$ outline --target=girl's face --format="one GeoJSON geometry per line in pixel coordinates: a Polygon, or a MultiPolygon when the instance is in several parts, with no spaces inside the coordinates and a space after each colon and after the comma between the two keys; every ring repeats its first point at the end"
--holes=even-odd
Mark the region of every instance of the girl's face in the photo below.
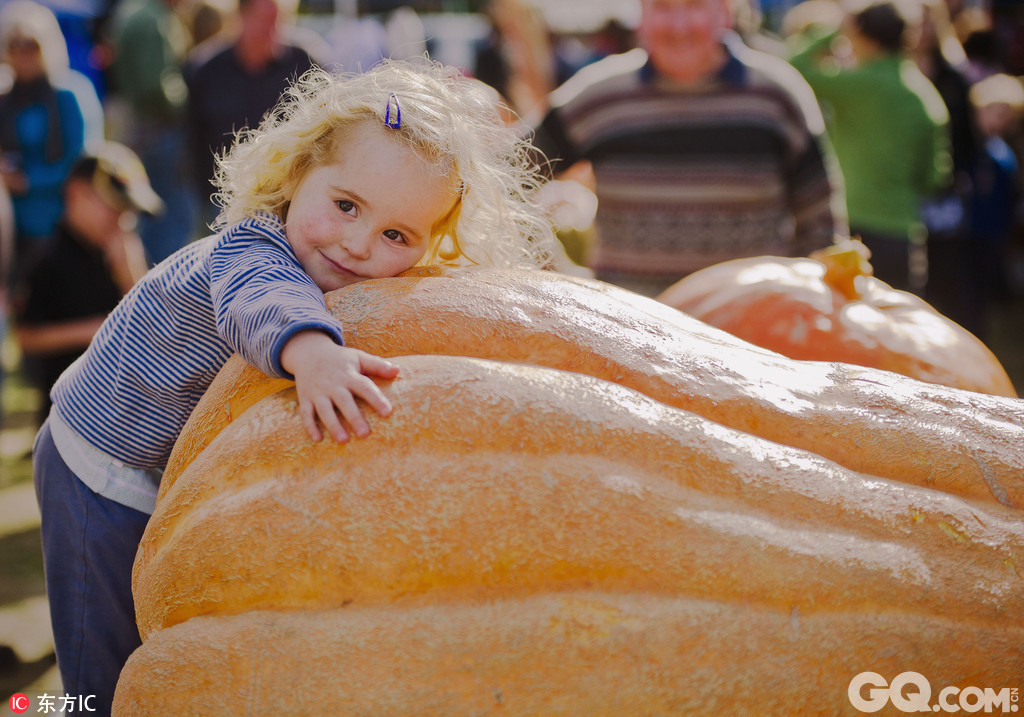
{"type": "Polygon", "coordinates": [[[453,200],[450,180],[430,167],[420,156],[397,139],[386,134],[391,130],[368,121],[351,129],[333,162],[312,168],[292,191],[285,224],[286,236],[302,267],[322,291],[328,292],[366,279],[392,277],[416,265],[429,247],[433,227],[452,208],[453,200]]]}

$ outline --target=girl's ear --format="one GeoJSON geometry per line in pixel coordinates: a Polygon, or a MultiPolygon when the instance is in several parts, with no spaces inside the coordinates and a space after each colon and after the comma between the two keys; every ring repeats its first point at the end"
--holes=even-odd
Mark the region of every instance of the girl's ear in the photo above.
{"type": "Polygon", "coordinates": [[[314,166],[313,162],[307,157],[302,161],[298,161],[292,164],[286,173],[286,177],[282,183],[280,188],[280,192],[283,197],[285,204],[290,203],[296,192],[304,179],[314,166]]]}
{"type": "Polygon", "coordinates": [[[281,192],[284,198],[286,206],[291,201],[297,188],[299,183],[296,177],[293,174],[286,179],[281,188],[281,192]]]}

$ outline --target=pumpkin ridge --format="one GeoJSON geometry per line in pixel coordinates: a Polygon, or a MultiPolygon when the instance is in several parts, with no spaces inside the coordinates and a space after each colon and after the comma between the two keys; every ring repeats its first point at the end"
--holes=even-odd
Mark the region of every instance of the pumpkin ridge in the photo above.
{"type": "Polygon", "coordinates": [[[130,658],[117,692],[115,713],[181,713],[184,693],[208,715],[237,712],[236,695],[248,695],[253,714],[275,714],[283,704],[294,714],[318,714],[324,697],[316,690],[295,690],[301,680],[330,685],[330,708],[343,714],[441,717],[472,712],[522,715],[618,717],[623,714],[683,714],[832,715],[850,712],[845,688],[854,674],[869,669],[891,676],[913,663],[936,685],[957,684],[1009,684],[1024,671],[1024,656],[1012,647],[1024,641],[1024,629],[1014,625],[994,627],[927,616],[845,613],[817,615],[634,593],[607,595],[594,590],[454,606],[415,606],[400,611],[388,606],[332,612],[267,613],[197,618],[158,633],[130,658]],[[305,656],[297,666],[287,658],[296,653],[305,656]],[[988,665],[980,676],[972,670],[976,664],[988,665]]]}
{"type": "Polygon", "coordinates": [[[400,354],[452,353],[433,324],[444,325],[456,321],[486,325],[491,332],[472,342],[459,342],[457,352],[482,358],[524,362],[591,374],[629,386],[677,408],[693,411],[710,419],[773,440],[820,452],[853,469],[911,482],[923,482],[922,466],[938,463],[934,455],[947,455],[969,487],[959,491],[982,497],[989,494],[975,464],[954,451],[961,444],[989,448],[1016,507],[1024,506],[1024,462],[1019,451],[1009,448],[1014,439],[1024,443],[1024,421],[1018,400],[956,391],[846,364],[795,362],[707,327],[654,301],[584,279],[543,276],[545,272],[478,272],[420,280],[400,295],[397,284],[378,294],[377,282],[361,282],[327,297],[336,316],[364,342],[355,346],[376,353],[380,336],[389,336],[389,348],[400,354]],[[906,425],[895,431],[850,404],[852,398],[909,412],[923,425],[911,438],[928,446],[910,453],[922,457],[916,462],[905,455],[906,425]],[[558,324],[541,334],[489,309],[474,315],[476,306],[499,304],[504,279],[507,275],[517,310],[558,324]],[[357,326],[345,312],[350,293],[378,298],[378,306],[357,326]],[[990,415],[1005,421],[1003,432],[949,419],[949,404],[961,407],[971,403],[970,419],[984,422],[990,415]],[[952,445],[932,438],[936,426],[959,431],[962,437],[952,445]],[[741,368],[756,360],[759,380],[755,385],[741,368]],[[601,315],[599,306],[629,305],[628,320],[610,308],[601,315]],[[848,382],[870,376],[875,380],[878,389],[848,382]],[[850,433],[872,444],[873,451],[848,439],[850,433]],[[456,297],[471,294],[458,305],[433,299],[456,297]],[[813,407],[816,420],[807,423],[802,416],[813,407]],[[571,350],[557,348],[564,340],[577,347],[571,350]],[[658,322],[640,321],[637,317],[658,317],[658,322]],[[890,460],[896,452],[905,453],[901,461],[890,460]],[[758,392],[767,386],[773,391],[765,397],[758,392]],[[406,342],[399,347],[393,338],[396,334],[406,342]],[[424,302],[412,308],[411,296],[424,302]],[[388,300],[402,295],[401,305],[388,300]],[[1017,437],[1005,442],[1006,431],[1017,437]],[[891,393],[903,393],[895,402],[891,393]],[[933,396],[943,396],[936,406],[933,396]]]}
{"type": "MultiPolygon", "coordinates": [[[[855,470],[922,485],[942,485],[940,471],[959,480],[948,489],[977,498],[992,498],[989,486],[963,445],[984,455],[1015,508],[1024,505],[1024,459],[1017,447],[1024,442],[1024,420],[1019,400],[976,394],[910,380],[890,373],[842,364],[795,361],[742,342],[659,303],[606,285],[539,272],[498,272],[479,270],[447,276],[407,277],[361,282],[326,296],[329,307],[345,326],[348,345],[386,356],[417,354],[466,354],[590,374],[625,385],[671,405],[770,440],[811,450],[855,470]],[[883,407],[908,414],[907,422],[888,425],[876,415],[883,407]],[[510,295],[525,322],[499,309],[510,295]]],[[[234,368],[218,378],[193,414],[164,476],[161,490],[173,483],[181,467],[230,420],[222,415],[225,397],[243,395],[264,379],[257,371],[234,368]]]]}
{"type": "MultiPolygon", "coordinates": [[[[350,527],[339,524],[320,548],[302,547],[308,520],[294,534],[275,516],[273,527],[291,537],[261,543],[262,529],[245,524],[244,515],[276,516],[272,501],[250,505],[239,502],[248,484],[275,480],[281,496],[301,498],[305,489],[328,491],[308,505],[310,511],[335,502],[345,494],[330,475],[349,475],[347,481],[379,476],[386,486],[402,486],[408,471],[445,467],[422,457],[443,454],[453,466],[491,466],[488,455],[474,455],[487,437],[504,436],[491,450],[536,462],[524,475],[536,475],[536,463],[560,465],[566,474],[588,462],[574,457],[574,450],[587,452],[592,463],[607,455],[643,456],[644,470],[630,472],[630,465],[608,461],[604,470],[619,471],[651,502],[657,493],[649,474],[675,479],[677,491],[725,491],[710,498],[677,500],[675,514],[663,513],[657,525],[635,525],[636,535],[668,530],[657,544],[683,545],[700,533],[715,533],[717,542],[736,546],[736,554],[747,555],[753,546],[761,546],[788,575],[832,575],[831,584],[845,584],[843,577],[861,569],[852,555],[883,555],[863,566],[873,577],[858,582],[872,585],[871,600],[883,603],[902,592],[921,593],[904,599],[932,605],[928,584],[937,579],[965,584],[973,580],[1005,591],[1008,578],[998,556],[1024,545],[1018,526],[1005,520],[999,527],[971,526],[970,508],[953,497],[857,475],[816,456],[735,431],[662,404],[630,389],[580,374],[455,357],[406,357],[396,360],[403,372],[384,388],[399,410],[386,420],[374,420],[371,437],[341,446],[329,443],[310,444],[294,412],[291,387],[265,398],[234,421],[195,461],[164,499],[171,505],[198,505],[217,518],[195,521],[195,529],[181,510],[167,518],[158,510],[146,532],[135,577],[142,634],[149,634],[160,619],[180,620],[169,597],[190,579],[196,587],[182,598],[189,610],[207,612],[208,600],[249,603],[249,598],[232,597],[237,589],[246,595],[259,588],[245,556],[255,548],[271,562],[279,559],[278,542],[307,552],[287,559],[289,577],[304,585],[326,569],[332,590],[339,590],[345,555],[391,555],[383,546],[345,547],[348,534],[380,529],[353,515],[350,527]],[[801,533],[830,496],[818,488],[818,497],[790,493],[796,484],[841,478],[845,509],[850,513],[828,529],[845,533],[801,533]],[[965,537],[962,549],[975,556],[979,566],[950,568],[953,553],[935,562],[949,541],[946,533],[935,529],[951,509],[964,516],[950,524],[965,537]],[[419,406],[428,401],[465,419],[466,427],[450,435],[437,433],[419,419],[431,413],[419,406]],[[218,574],[190,576],[190,556],[210,554],[225,549],[218,574]],[[860,509],[850,481],[860,481],[869,492],[883,486],[898,493],[860,509]],[[273,466],[290,457],[320,472],[283,479],[273,466]],[[937,507],[916,517],[884,507],[899,504],[903,495],[937,507]],[[906,545],[889,546],[894,520],[904,525],[906,545]],[[758,533],[753,519],[741,517],[755,509],[773,522],[758,533]],[[543,415],[544,432],[531,434],[528,427],[543,415]],[[679,521],[694,535],[684,539],[666,537],[682,530],[679,521]],[[732,465],[728,457],[743,449],[749,457],[732,465]],[[789,527],[772,513],[789,509],[789,527]],[[688,504],[706,504],[706,513],[693,513],[688,504]],[[984,543],[998,545],[996,551],[978,552],[984,543]],[[831,559],[825,549],[834,543],[837,551],[831,559]],[[843,549],[844,542],[861,546],[861,550],[843,549]],[[819,545],[810,562],[802,557],[819,545]],[[730,532],[730,514],[738,515],[730,532]],[[777,546],[764,537],[775,534],[777,546]],[[169,534],[184,543],[167,542],[169,534]],[[201,542],[189,542],[196,533],[201,542]]],[[[562,558],[582,570],[580,580],[623,580],[623,569],[631,576],[626,585],[660,591],[684,589],[694,569],[649,547],[634,546],[632,554],[647,556],[638,563],[618,562],[608,552],[562,558]],[[653,583],[644,575],[659,576],[653,583]]],[[[380,601],[397,592],[421,589],[401,581],[379,591],[395,578],[373,577],[363,586],[369,593],[317,592],[333,600],[380,601]]],[[[483,561],[456,570],[470,590],[486,584],[497,563],[483,561]]],[[[526,572],[556,577],[542,586],[554,589],[563,579],[539,542],[531,559],[542,561],[526,572]]],[[[406,514],[388,493],[365,507],[365,515],[406,514]]],[[[750,599],[779,588],[789,601],[802,598],[764,576],[750,599]]],[[[716,552],[689,558],[704,566],[731,564],[727,553],[716,552]]],[[[432,560],[413,551],[400,559],[422,573],[432,560]]],[[[533,584],[516,578],[522,567],[497,583],[512,592],[533,584]]],[[[419,526],[410,513],[412,535],[433,535],[431,526],[419,526]]],[[[847,587],[844,596],[831,598],[848,603],[863,599],[847,587]]],[[[742,580],[724,581],[732,591],[747,594],[742,580]]],[[[522,531],[535,523],[530,512],[514,527],[522,531]]],[[[468,498],[454,503],[482,508],[488,503],[468,498]]],[[[478,530],[482,546],[491,538],[485,524],[478,530]]],[[[558,510],[587,501],[584,492],[558,510]]],[[[299,590],[293,599],[308,602],[312,593],[299,590]]],[[[977,604],[973,608],[986,612],[1004,609],[977,604]]],[[[627,533],[610,545],[631,544],[627,533]]],[[[454,516],[457,526],[472,518],[454,516]]],[[[756,561],[748,569],[754,575],[760,570],[756,561]]],[[[426,582],[431,589],[446,584],[426,582]]],[[[591,492],[602,485],[590,481],[591,492]]],[[[487,515],[492,522],[506,518],[487,515]]]]}

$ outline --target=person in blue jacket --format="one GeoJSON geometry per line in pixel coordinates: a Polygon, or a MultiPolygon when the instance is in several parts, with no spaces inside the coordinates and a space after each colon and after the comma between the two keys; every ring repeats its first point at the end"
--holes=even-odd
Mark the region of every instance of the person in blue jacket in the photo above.
{"type": "Polygon", "coordinates": [[[77,85],[70,83],[66,44],[55,16],[50,10],[29,0],[17,0],[6,5],[0,15],[0,49],[13,74],[13,83],[9,90],[0,96],[0,168],[4,184],[12,199],[16,226],[16,266],[25,266],[52,235],[63,210],[62,188],[73,164],[82,153],[88,132],[77,85]]]}

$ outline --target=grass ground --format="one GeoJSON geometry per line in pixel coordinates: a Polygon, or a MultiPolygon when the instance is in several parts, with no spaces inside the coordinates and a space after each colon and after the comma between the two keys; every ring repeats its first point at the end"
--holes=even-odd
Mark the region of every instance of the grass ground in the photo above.
{"type": "Polygon", "coordinates": [[[11,714],[6,697],[18,691],[28,694],[45,691],[55,695],[61,688],[56,672],[44,583],[38,513],[32,486],[31,449],[37,426],[39,394],[26,384],[17,370],[18,358],[17,349],[10,337],[5,337],[0,347],[0,356],[6,375],[0,388],[0,406],[3,410],[0,419],[0,699],[0,715],[11,714]]]}

